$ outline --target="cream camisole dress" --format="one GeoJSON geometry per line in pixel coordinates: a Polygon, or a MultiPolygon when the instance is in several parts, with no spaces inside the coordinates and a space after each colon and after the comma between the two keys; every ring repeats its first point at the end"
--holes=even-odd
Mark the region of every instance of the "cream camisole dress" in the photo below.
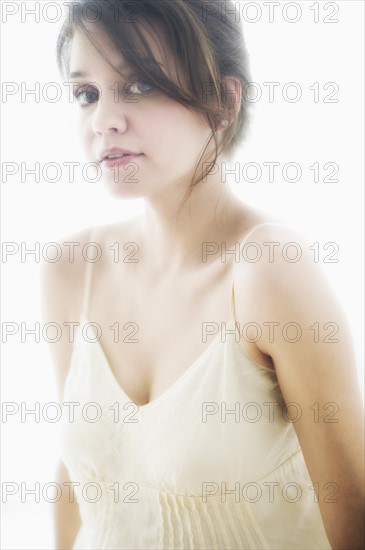
{"type": "MultiPolygon", "coordinates": [[[[232,283],[230,318],[225,327],[225,334],[220,331],[200,356],[162,395],[143,406],[135,405],[117,381],[106,358],[88,314],[89,293],[92,274],[92,263],[87,263],[82,314],[75,338],[72,357],[64,388],[61,439],[61,455],[73,484],[82,522],[74,544],[74,550],[109,549],[151,550],[162,549],[330,549],[313,487],[293,425],[285,414],[284,402],[275,372],[252,361],[243,351],[235,324],[234,287],[232,283]]],[[[243,240],[244,245],[259,226],[255,226],[243,240]]]]}

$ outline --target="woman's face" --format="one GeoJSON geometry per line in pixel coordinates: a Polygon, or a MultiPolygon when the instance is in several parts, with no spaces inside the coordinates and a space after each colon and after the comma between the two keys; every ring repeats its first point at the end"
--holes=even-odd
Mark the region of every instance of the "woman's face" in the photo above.
{"type": "MultiPolygon", "coordinates": [[[[136,79],[131,68],[123,69],[124,78],[113,71],[98,52],[84,37],[76,32],[72,45],[70,60],[70,73],[79,72],[84,75],[71,77],[74,93],[80,94],[76,101],[76,108],[78,112],[78,124],[83,149],[89,162],[100,162],[106,149],[117,148],[140,154],[123,165],[111,167],[104,161],[100,164],[102,177],[112,192],[123,198],[147,198],[162,192],[166,193],[167,186],[179,194],[184,194],[192,179],[199,156],[212,131],[200,113],[193,112],[161,92],[136,79]]],[[[168,76],[170,69],[177,83],[177,75],[173,59],[156,42],[150,34],[145,32],[145,36],[157,61],[163,64],[162,69],[168,76]]],[[[116,67],[124,63],[106,36],[97,33],[98,45],[107,59],[116,67]]],[[[207,150],[211,150],[212,142],[207,150]]]]}

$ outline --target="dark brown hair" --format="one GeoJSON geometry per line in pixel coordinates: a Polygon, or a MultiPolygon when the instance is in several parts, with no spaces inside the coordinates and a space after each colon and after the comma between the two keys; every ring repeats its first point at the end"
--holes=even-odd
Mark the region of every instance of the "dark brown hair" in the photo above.
{"type": "Polygon", "coordinates": [[[99,50],[90,31],[94,26],[105,34],[128,64],[141,79],[183,105],[203,114],[212,131],[211,135],[200,156],[188,192],[212,171],[218,157],[222,152],[230,158],[243,140],[248,123],[248,105],[244,93],[249,80],[247,55],[244,42],[243,31],[233,0],[78,0],[62,25],[57,44],[57,64],[63,77],[69,78],[70,49],[75,31],[80,32],[99,50]],[[163,72],[158,63],[154,63],[154,57],[140,29],[145,25],[159,36],[159,29],[162,29],[165,40],[173,56],[179,63],[186,82],[179,86],[163,72]],[[232,76],[241,83],[241,109],[236,113],[235,102],[225,86],[224,80],[225,76],[232,76]],[[214,157],[198,179],[194,179],[201,161],[212,138],[215,144],[214,157]],[[223,118],[228,119],[232,122],[223,133],[220,145],[215,131],[223,118]]]}

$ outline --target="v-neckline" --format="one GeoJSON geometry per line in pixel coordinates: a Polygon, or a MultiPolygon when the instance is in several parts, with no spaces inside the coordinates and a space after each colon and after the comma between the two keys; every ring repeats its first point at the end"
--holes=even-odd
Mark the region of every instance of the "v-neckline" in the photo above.
{"type": "MultiPolygon", "coordinates": [[[[148,402],[142,405],[138,405],[126,392],[116,377],[114,370],[113,370],[99,339],[91,343],[95,344],[102,359],[102,363],[107,368],[105,369],[109,374],[114,385],[121,394],[126,398],[128,402],[134,403],[138,408],[138,410],[144,410],[152,407],[170,395],[184,380],[189,375],[196,370],[197,363],[201,362],[210,351],[220,340],[222,330],[219,330],[211,342],[193,362],[168,388],[155,398],[148,402]]],[[[235,321],[232,316],[232,311],[231,314],[230,319],[223,324],[227,329],[233,322],[235,325],[235,321]]],[[[82,319],[87,324],[91,323],[86,316],[82,319]]]]}
{"type": "MultiPolygon", "coordinates": [[[[105,351],[100,341],[100,338],[93,342],[96,346],[102,359],[102,362],[109,374],[114,385],[117,389],[129,402],[134,403],[140,411],[149,409],[153,407],[161,401],[169,396],[183,381],[188,376],[195,370],[197,365],[209,352],[218,341],[222,333],[222,329],[217,332],[217,333],[211,342],[195,360],[184,371],[165,391],[154,399],[142,405],[136,404],[133,399],[129,396],[120,383],[117,378],[105,351]]],[[[230,307],[229,320],[221,324],[221,326],[231,327],[232,323],[236,327],[234,280],[234,267],[232,272],[230,272],[230,307]]],[[[80,319],[92,327],[94,334],[93,324],[88,318],[85,308],[80,319]]]]}
{"type": "MultiPolygon", "coordinates": [[[[197,366],[219,340],[222,333],[222,328],[215,336],[211,343],[207,346],[194,362],[161,394],[151,401],[142,405],[136,405],[141,410],[150,409],[167,397],[195,370],[197,366]]],[[[109,371],[109,375],[114,385],[121,394],[130,402],[135,403],[128,395],[119,382],[111,365],[100,341],[97,339],[94,343],[98,348],[105,370],[109,371]]],[[[87,314],[91,282],[91,263],[88,263],[86,271],[85,280],[82,311],[80,321],[82,320],[93,325],[88,319],[87,314]]],[[[233,325],[236,329],[236,323],[234,289],[234,270],[235,264],[233,264],[233,272],[231,276],[231,296],[230,315],[229,320],[222,324],[226,326],[233,325]]],[[[263,225],[270,225],[272,222],[266,222],[256,225],[247,232],[241,241],[241,245],[246,242],[248,238],[255,229],[263,225]]],[[[266,371],[273,371],[253,361],[241,347],[241,352],[245,358],[266,371]]],[[[71,354],[71,364],[74,359],[75,344],[71,354]]],[[[69,367],[66,380],[71,369],[69,367]]]]}

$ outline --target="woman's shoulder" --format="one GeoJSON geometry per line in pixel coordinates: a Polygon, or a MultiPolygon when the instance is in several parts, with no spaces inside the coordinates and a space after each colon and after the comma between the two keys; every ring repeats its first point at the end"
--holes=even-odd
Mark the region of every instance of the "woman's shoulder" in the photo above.
{"type": "Polygon", "coordinates": [[[279,239],[283,242],[289,242],[296,239],[305,243],[306,238],[302,231],[292,223],[280,218],[255,213],[248,224],[245,224],[244,230],[242,236],[241,243],[248,241],[246,240],[261,242],[265,241],[268,239],[279,239]]]}
{"type": "Polygon", "coordinates": [[[57,248],[58,252],[57,261],[44,261],[42,265],[44,276],[54,279],[59,279],[65,282],[70,278],[75,281],[75,277],[82,274],[85,268],[85,263],[93,262],[93,257],[103,256],[107,247],[116,240],[124,239],[133,232],[133,220],[127,220],[122,222],[88,226],[80,230],[65,235],[53,241],[57,248]]]}
{"type": "Polygon", "coordinates": [[[58,253],[55,261],[49,261],[43,260],[41,267],[41,282],[42,294],[43,314],[44,320],[59,320],[63,322],[74,317],[75,312],[80,306],[80,286],[82,283],[85,266],[84,256],[86,247],[90,241],[90,237],[92,228],[88,227],[81,230],[70,233],[55,239],[53,243],[57,249],[58,253]]]}
{"type": "Polygon", "coordinates": [[[65,319],[75,317],[81,306],[82,289],[85,281],[86,267],[91,263],[93,269],[97,269],[99,264],[104,263],[101,260],[107,257],[106,251],[117,234],[123,231],[123,224],[106,224],[102,225],[91,225],[63,235],[51,240],[57,251],[57,257],[55,261],[43,261],[41,265],[41,282],[44,311],[47,318],[61,317],[65,319]]]}
{"type": "Polygon", "coordinates": [[[310,257],[310,243],[308,238],[301,229],[291,222],[252,210],[243,222],[239,232],[240,258],[239,264],[245,272],[250,266],[255,271],[259,268],[266,272],[269,266],[272,273],[274,265],[279,270],[283,268],[286,264],[293,264],[300,260],[304,261],[310,257]]]}
{"type": "Polygon", "coordinates": [[[69,278],[74,278],[79,269],[87,247],[91,239],[93,228],[89,227],[67,234],[53,240],[53,244],[57,250],[57,258],[51,261],[44,259],[41,266],[42,275],[48,280],[53,281],[62,281],[66,283],[69,278]]]}
{"type": "Polygon", "coordinates": [[[284,324],[296,318],[297,322],[310,326],[317,319],[322,319],[325,310],[329,320],[331,316],[343,319],[338,298],[323,267],[318,261],[315,247],[309,236],[293,224],[283,221],[274,221],[265,220],[250,228],[240,243],[239,260],[235,265],[234,278],[238,308],[253,318],[260,318],[262,324],[272,319],[284,324]]]}
{"type": "Polygon", "coordinates": [[[56,262],[43,262],[41,269],[44,288],[48,288],[48,293],[63,303],[77,304],[81,293],[80,290],[84,284],[86,269],[88,265],[92,264],[92,269],[100,272],[105,266],[110,268],[108,259],[114,257],[113,244],[127,242],[136,234],[134,220],[126,220],[122,222],[88,226],[80,230],[64,235],[54,241],[58,250],[58,257],[56,262]]]}

